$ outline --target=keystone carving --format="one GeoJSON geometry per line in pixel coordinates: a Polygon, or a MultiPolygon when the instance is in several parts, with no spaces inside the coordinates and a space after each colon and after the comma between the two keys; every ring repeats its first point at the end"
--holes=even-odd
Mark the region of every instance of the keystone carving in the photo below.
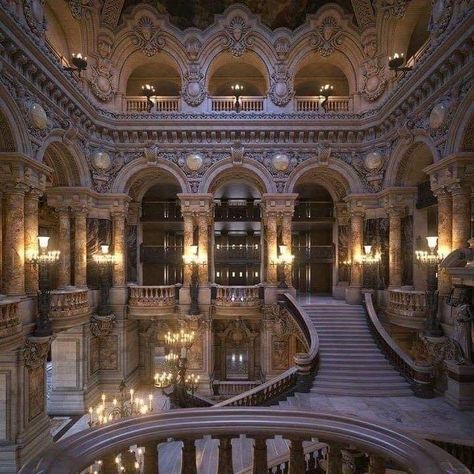
{"type": "Polygon", "coordinates": [[[334,17],[328,16],[322,20],[321,24],[317,29],[311,42],[311,44],[323,57],[327,57],[331,55],[337,47],[341,45],[343,41],[343,30],[337,23],[334,17]]]}
{"type": "Polygon", "coordinates": [[[235,16],[230,22],[229,24],[224,27],[225,41],[225,46],[229,49],[233,56],[240,57],[252,43],[250,36],[251,27],[246,25],[245,20],[240,16],[235,16]]]}
{"type": "Polygon", "coordinates": [[[133,28],[134,36],[132,40],[134,44],[138,46],[146,56],[151,57],[155,55],[165,46],[166,42],[163,33],[159,27],[154,25],[153,20],[147,16],[142,16],[133,28]]]}

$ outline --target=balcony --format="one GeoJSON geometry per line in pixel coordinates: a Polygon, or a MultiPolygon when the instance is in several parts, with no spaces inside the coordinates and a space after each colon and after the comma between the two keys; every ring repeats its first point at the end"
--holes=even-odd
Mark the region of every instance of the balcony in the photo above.
{"type": "Polygon", "coordinates": [[[17,345],[21,343],[22,337],[22,323],[18,311],[19,300],[14,298],[0,298],[0,347],[2,351],[14,349],[17,345]]]}
{"type": "Polygon", "coordinates": [[[148,263],[158,263],[167,264],[182,265],[183,257],[183,246],[146,246],[142,244],[140,247],[140,261],[148,263]]]}
{"type": "Polygon", "coordinates": [[[263,288],[261,285],[245,286],[229,286],[215,285],[212,289],[212,299],[215,306],[215,317],[224,319],[229,318],[235,319],[238,316],[245,316],[250,317],[259,315],[261,306],[263,302],[263,288]]]}
{"type": "MultiPolygon", "coordinates": [[[[262,96],[251,96],[247,97],[243,96],[239,98],[240,106],[240,110],[243,112],[264,112],[266,109],[265,104],[266,98],[262,96]]],[[[225,96],[215,97],[209,97],[210,111],[215,112],[235,112],[235,98],[232,96],[225,96]]]]}
{"type": "Polygon", "coordinates": [[[300,96],[295,98],[296,112],[308,112],[323,113],[334,112],[338,113],[343,112],[353,112],[353,105],[352,98],[348,96],[341,96],[329,97],[329,98],[325,105],[326,111],[321,105],[324,100],[324,97],[316,96],[300,96]]]}
{"type": "Polygon", "coordinates": [[[172,222],[180,222],[183,220],[179,203],[175,201],[144,201],[143,203],[141,220],[147,222],[161,222],[165,221],[172,222]]]}
{"type": "Polygon", "coordinates": [[[259,206],[253,205],[234,205],[226,203],[221,203],[215,206],[215,221],[231,221],[254,222],[259,222],[261,219],[259,206]]]}
{"type": "Polygon", "coordinates": [[[293,221],[302,221],[325,220],[333,218],[334,214],[333,203],[329,202],[317,201],[301,201],[296,204],[293,217],[293,221]]]}
{"type": "MultiPolygon", "coordinates": [[[[180,112],[180,97],[158,96],[152,99],[154,104],[150,112],[155,113],[161,113],[180,112]]],[[[122,109],[124,112],[135,113],[143,113],[148,112],[148,108],[149,106],[146,97],[140,96],[125,96],[123,100],[123,105],[122,109]]]]}
{"type": "Polygon", "coordinates": [[[71,287],[71,289],[60,289],[51,291],[50,296],[50,316],[54,330],[65,330],[88,321],[90,316],[90,311],[88,295],[88,289],[83,289],[71,287]]]}
{"type": "Polygon", "coordinates": [[[178,302],[178,292],[181,284],[176,285],[158,286],[136,286],[134,285],[129,287],[129,301],[128,303],[129,317],[133,319],[147,319],[157,317],[168,317],[174,314],[176,306],[178,302]]]}
{"type": "Polygon", "coordinates": [[[302,247],[294,246],[292,247],[294,256],[297,263],[303,263],[308,262],[319,261],[323,260],[332,262],[334,259],[334,245],[319,245],[321,246],[302,247]]]}
{"type": "Polygon", "coordinates": [[[390,323],[408,328],[423,329],[427,315],[426,300],[426,295],[424,291],[407,290],[399,289],[395,289],[393,290],[389,290],[389,301],[386,313],[390,323]]]}
{"type": "Polygon", "coordinates": [[[236,244],[226,245],[216,244],[215,251],[215,260],[220,263],[231,262],[242,262],[247,264],[260,262],[261,254],[259,244],[250,245],[240,244],[236,244]]]}

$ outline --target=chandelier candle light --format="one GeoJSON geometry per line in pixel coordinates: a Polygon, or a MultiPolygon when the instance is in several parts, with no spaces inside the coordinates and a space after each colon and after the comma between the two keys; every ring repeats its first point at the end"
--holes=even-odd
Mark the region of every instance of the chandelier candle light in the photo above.
{"type": "Polygon", "coordinates": [[[111,315],[111,310],[108,303],[109,299],[110,281],[110,273],[112,268],[115,263],[115,256],[109,253],[109,245],[101,245],[101,252],[93,256],[93,259],[98,266],[99,274],[100,296],[100,301],[98,311],[98,315],[103,316],[111,315]]]}
{"type": "Polygon", "coordinates": [[[320,87],[320,95],[324,96],[324,100],[321,104],[322,109],[323,108],[325,112],[328,112],[327,107],[328,100],[331,95],[333,95],[334,90],[334,86],[330,84],[326,84],[320,87]]]}
{"type": "Polygon", "coordinates": [[[403,67],[403,65],[405,61],[404,55],[403,53],[397,54],[399,53],[395,53],[393,56],[389,56],[388,65],[389,65],[389,69],[395,71],[396,75],[400,71],[409,71],[413,68],[409,67],[403,67]]]}
{"type": "Polygon", "coordinates": [[[147,99],[147,109],[148,113],[150,113],[154,104],[150,97],[152,97],[156,95],[155,87],[149,84],[146,84],[142,86],[142,90],[143,94],[147,99]]]}
{"type": "Polygon", "coordinates": [[[199,265],[205,265],[207,260],[199,255],[198,246],[196,245],[191,245],[187,253],[183,255],[183,261],[185,265],[191,266],[191,272],[190,295],[191,302],[190,306],[189,315],[200,315],[198,300],[199,290],[199,265]]]}
{"type": "Polygon", "coordinates": [[[59,261],[60,252],[48,250],[48,245],[50,237],[44,236],[38,236],[38,252],[31,252],[26,258],[26,262],[38,268],[39,274],[38,312],[38,318],[35,329],[34,335],[40,337],[48,336],[52,335],[52,331],[51,322],[49,318],[50,306],[50,295],[49,280],[50,268],[59,261]]]}
{"type": "Polygon", "coordinates": [[[241,108],[240,98],[242,94],[243,89],[244,89],[243,85],[237,83],[231,86],[235,100],[235,110],[236,112],[240,112],[241,108]]]}
{"type": "Polygon", "coordinates": [[[272,265],[275,265],[280,268],[281,274],[281,279],[279,284],[279,288],[288,288],[286,281],[286,268],[291,269],[292,265],[294,261],[294,255],[292,255],[289,249],[286,245],[279,245],[279,255],[272,261],[272,265]]]}

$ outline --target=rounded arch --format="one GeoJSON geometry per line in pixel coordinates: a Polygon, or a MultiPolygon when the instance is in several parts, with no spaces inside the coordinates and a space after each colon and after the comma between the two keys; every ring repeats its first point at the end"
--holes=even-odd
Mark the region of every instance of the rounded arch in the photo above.
{"type": "Polygon", "coordinates": [[[166,62],[151,61],[138,66],[132,71],[128,77],[125,91],[127,96],[137,96],[142,95],[142,84],[150,84],[155,87],[156,95],[161,96],[178,96],[181,89],[181,78],[179,70],[166,62]]]}
{"type": "Polygon", "coordinates": [[[415,173],[421,173],[422,169],[432,163],[436,162],[440,159],[438,150],[432,141],[427,137],[423,135],[417,135],[411,143],[407,144],[399,142],[392,152],[387,169],[384,182],[384,186],[397,186],[401,184],[406,184],[407,180],[407,174],[410,170],[415,173]],[[423,159],[423,154],[430,157],[429,161],[423,159]]]}
{"type": "Polygon", "coordinates": [[[145,157],[130,163],[123,167],[116,177],[112,187],[112,192],[129,194],[134,201],[141,201],[147,190],[160,182],[163,177],[167,178],[172,177],[180,186],[181,192],[186,193],[190,192],[186,177],[182,170],[175,164],[167,162],[149,163],[145,157]]]}
{"type": "Polygon", "coordinates": [[[285,192],[294,193],[297,185],[303,179],[311,179],[312,182],[325,188],[330,194],[334,202],[338,202],[342,201],[344,197],[352,193],[364,192],[364,188],[359,178],[354,169],[343,163],[336,162],[335,160],[330,160],[328,164],[322,164],[317,160],[311,160],[302,163],[295,168],[291,173],[286,184],[285,192]]]}
{"type": "Polygon", "coordinates": [[[222,52],[214,57],[210,62],[206,74],[206,89],[212,95],[230,95],[230,83],[236,82],[243,83],[244,87],[244,95],[265,95],[270,86],[270,76],[268,67],[264,60],[254,51],[249,51],[237,59],[228,52],[222,52]],[[229,91],[227,94],[219,93],[227,86],[229,91]],[[258,90],[258,93],[252,94],[247,94],[246,91],[258,90]]]}
{"type": "Polygon", "coordinates": [[[199,192],[204,193],[213,193],[220,186],[228,180],[237,179],[242,179],[247,180],[255,186],[261,194],[277,192],[271,175],[266,168],[258,163],[244,163],[236,166],[230,158],[221,161],[209,168],[203,177],[199,187],[199,192]]]}
{"type": "Polygon", "coordinates": [[[470,152],[474,151],[474,90],[471,90],[461,103],[452,121],[452,123],[449,129],[446,149],[448,153],[463,152],[470,152]]]}
{"type": "Polygon", "coordinates": [[[57,134],[51,134],[45,141],[42,146],[38,151],[37,156],[38,160],[50,167],[53,171],[51,177],[50,186],[54,187],[71,186],[91,186],[89,169],[85,158],[76,146],[72,144],[66,144],[61,137],[62,131],[57,134]]]}
{"type": "Polygon", "coordinates": [[[31,143],[28,134],[26,125],[22,115],[18,107],[9,94],[4,86],[0,86],[0,152],[17,152],[24,153],[28,155],[32,154],[31,143]]]}
{"type": "Polygon", "coordinates": [[[328,83],[334,86],[334,95],[343,96],[349,95],[351,91],[349,81],[341,68],[329,61],[323,61],[319,58],[314,58],[314,61],[306,61],[306,64],[301,65],[295,75],[294,82],[294,88],[297,96],[303,96],[318,95],[320,91],[321,86],[328,83]]]}

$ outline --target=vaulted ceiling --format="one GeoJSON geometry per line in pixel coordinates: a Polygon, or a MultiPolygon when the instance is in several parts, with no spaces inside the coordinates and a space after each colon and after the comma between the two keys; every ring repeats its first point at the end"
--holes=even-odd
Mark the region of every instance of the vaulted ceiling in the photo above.
{"type": "MultiPolygon", "coordinates": [[[[160,13],[168,13],[173,24],[180,28],[196,27],[202,29],[213,23],[215,14],[220,14],[228,7],[237,2],[230,0],[125,0],[123,4],[122,15],[134,6],[143,3],[154,5],[160,13]]],[[[248,6],[253,12],[261,15],[263,23],[272,28],[285,27],[294,29],[304,23],[307,14],[314,13],[323,5],[329,3],[336,3],[349,13],[353,13],[351,0],[334,0],[330,2],[326,0],[240,0],[240,2],[248,6]]]]}

